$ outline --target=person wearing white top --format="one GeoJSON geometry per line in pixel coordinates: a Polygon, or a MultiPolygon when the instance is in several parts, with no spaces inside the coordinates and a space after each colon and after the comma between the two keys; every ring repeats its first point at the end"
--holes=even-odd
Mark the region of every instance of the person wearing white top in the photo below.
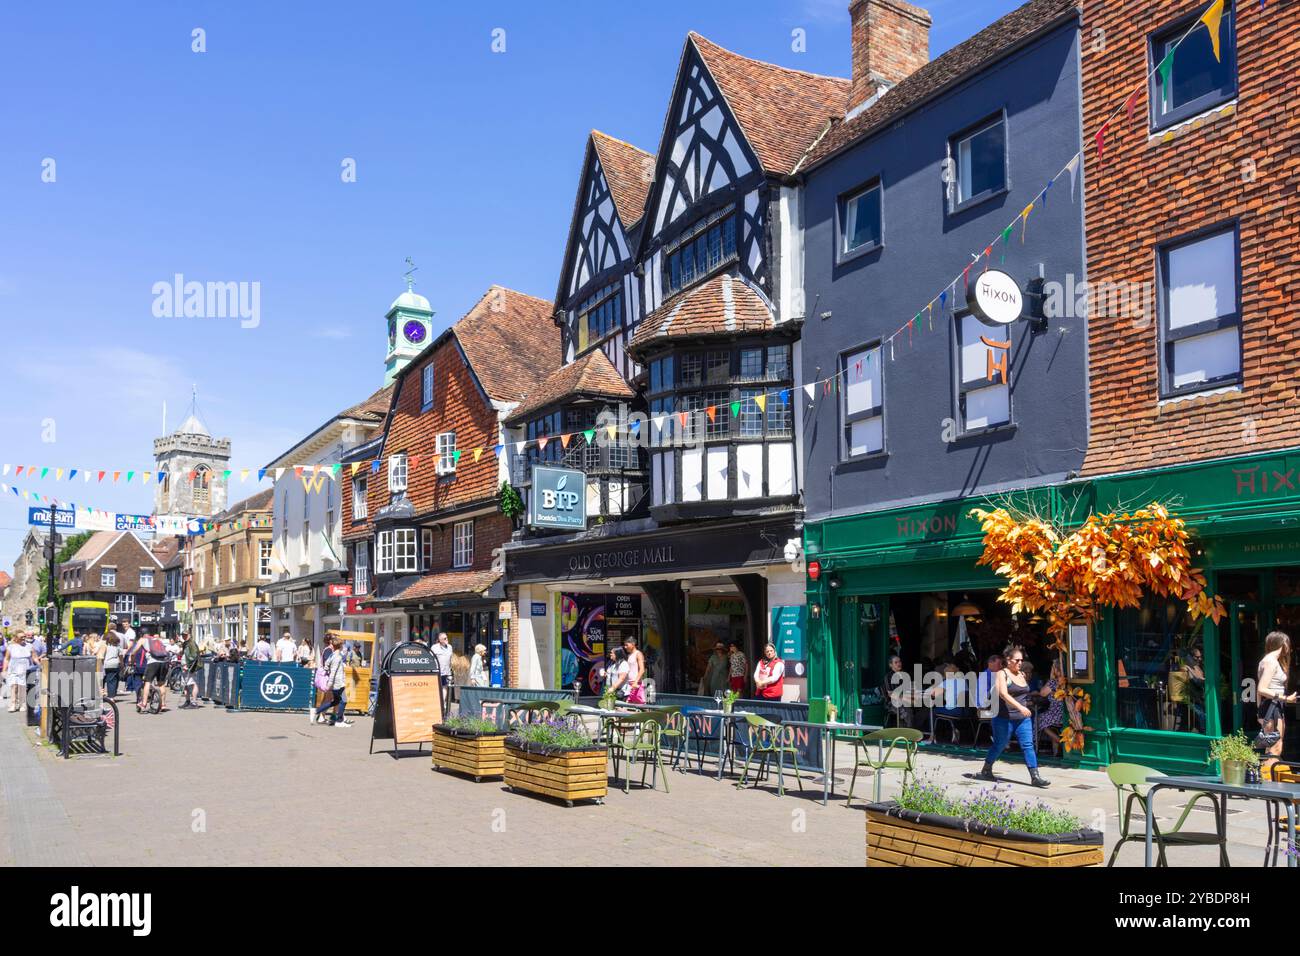
{"type": "Polygon", "coordinates": [[[471,686],[480,687],[485,687],[489,685],[489,674],[486,661],[487,648],[481,643],[475,646],[469,673],[469,682],[471,686]]]}
{"type": "Polygon", "coordinates": [[[296,646],[289,631],[285,630],[281,638],[275,645],[275,661],[283,663],[295,663],[296,646]]]}
{"type": "Polygon", "coordinates": [[[5,653],[3,663],[10,699],[9,712],[16,712],[24,701],[26,696],[26,676],[30,665],[39,665],[40,656],[27,641],[27,634],[21,633],[8,644],[5,653]]]}

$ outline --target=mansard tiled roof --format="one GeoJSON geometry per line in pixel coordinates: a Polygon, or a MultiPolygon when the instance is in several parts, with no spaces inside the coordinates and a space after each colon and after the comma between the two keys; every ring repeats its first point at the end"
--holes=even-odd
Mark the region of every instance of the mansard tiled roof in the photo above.
{"type": "Polygon", "coordinates": [[[832,117],[842,117],[847,109],[850,80],[803,72],[748,58],[725,49],[692,31],[688,36],[712,75],[766,172],[785,175],[792,173],[804,153],[825,128],[832,117]]]}
{"type": "Polygon", "coordinates": [[[479,596],[492,587],[502,575],[502,571],[489,569],[456,571],[433,574],[426,574],[397,594],[381,603],[400,603],[439,598],[450,598],[458,596],[479,596]]]}
{"type": "Polygon", "coordinates": [[[506,424],[513,425],[525,420],[533,413],[566,398],[581,396],[616,399],[633,399],[636,394],[615,368],[602,349],[596,348],[569,364],[555,371],[532,392],[524,400],[511,414],[506,424]]]}
{"type": "Polygon", "coordinates": [[[888,124],[953,84],[966,79],[988,66],[1034,36],[1056,25],[1079,11],[1080,0],[1030,0],[1023,5],[930,62],[891,88],[871,106],[847,121],[839,121],[815,144],[799,167],[801,172],[824,161],[841,150],[888,124]]]}
{"type": "Polygon", "coordinates": [[[653,177],[654,155],[597,130],[592,130],[591,138],[619,217],[625,230],[629,230],[642,218],[647,195],[653,177]]]}
{"type": "Polygon", "coordinates": [[[494,284],[452,329],[475,374],[490,398],[505,402],[518,402],[561,363],[561,331],[552,320],[553,306],[551,302],[494,284]]]}
{"type": "Polygon", "coordinates": [[[629,344],[629,349],[634,352],[643,350],[651,343],[659,340],[701,336],[722,336],[735,333],[770,331],[775,325],[773,313],[761,296],[740,278],[724,273],[672,297],[642,321],[629,344]]]}

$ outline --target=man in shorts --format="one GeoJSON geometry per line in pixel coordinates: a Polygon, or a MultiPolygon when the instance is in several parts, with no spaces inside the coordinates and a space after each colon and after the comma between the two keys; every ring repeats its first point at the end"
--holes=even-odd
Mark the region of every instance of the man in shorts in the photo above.
{"type": "Polygon", "coordinates": [[[145,633],[141,636],[139,642],[145,646],[147,661],[143,675],[143,684],[137,710],[141,713],[147,712],[152,687],[156,684],[159,690],[161,703],[160,711],[166,711],[167,696],[166,677],[169,661],[169,655],[165,644],[158,635],[145,633]]]}

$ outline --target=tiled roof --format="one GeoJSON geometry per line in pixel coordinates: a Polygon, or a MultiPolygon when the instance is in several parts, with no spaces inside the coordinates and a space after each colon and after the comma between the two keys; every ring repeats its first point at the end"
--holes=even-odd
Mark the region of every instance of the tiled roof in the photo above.
{"type": "Polygon", "coordinates": [[[156,560],[165,567],[181,557],[180,540],[173,535],[161,538],[156,538],[151,547],[152,552],[156,560]]]}
{"type": "Polygon", "coordinates": [[[274,488],[267,488],[241,501],[235,503],[216,516],[213,520],[222,520],[240,513],[254,511],[271,510],[274,496],[274,488]]]}
{"type": "Polygon", "coordinates": [[[692,31],[689,37],[714,78],[766,172],[790,175],[809,146],[826,127],[831,117],[842,117],[847,110],[850,80],[802,72],[747,58],[727,50],[692,31]]]}
{"type": "Polygon", "coordinates": [[[493,284],[472,309],[451,328],[479,381],[492,400],[518,402],[561,363],[561,332],[552,319],[554,303],[493,284]]]}
{"type": "Polygon", "coordinates": [[[67,563],[80,562],[93,563],[116,541],[122,532],[114,531],[97,531],[84,543],[67,563]]]}
{"type": "Polygon", "coordinates": [[[875,104],[847,121],[839,122],[816,144],[800,167],[801,172],[820,162],[879,128],[890,123],[950,85],[980,71],[1032,36],[1054,25],[1068,14],[1078,11],[1080,0],[1031,0],[970,38],[947,51],[888,90],[875,104]]]}
{"type": "Polygon", "coordinates": [[[533,391],[525,399],[511,414],[506,424],[513,424],[523,421],[531,414],[562,399],[579,396],[590,396],[617,399],[631,399],[637,394],[626,382],[601,349],[596,348],[568,365],[555,371],[533,391]]]}
{"type": "Polygon", "coordinates": [[[656,340],[684,337],[767,331],[774,327],[774,316],[760,295],[740,278],[724,273],[674,296],[644,319],[633,336],[629,348],[636,351],[656,340]]]}
{"type": "Polygon", "coordinates": [[[437,598],[449,598],[461,595],[480,595],[491,587],[501,576],[501,570],[457,571],[425,575],[396,595],[384,603],[398,603],[437,598]]]}
{"type": "Polygon", "coordinates": [[[620,219],[625,230],[630,230],[642,217],[648,191],[652,180],[654,156],[632,145],[593,129],[591,137],[620,219]]]}
{"type": "Polygon", "coordinates": [[[0,571],[0,591],[3,591],[12,581],[12,577],[8,572],[0,571]]]}
{"type": "Polygon", "coordinates": [[[343,418],[371,422],[381,422],[388,412],[394,387],[390,384],[378,390],[361,402],[339,413],[338,418],[343,418]]]}

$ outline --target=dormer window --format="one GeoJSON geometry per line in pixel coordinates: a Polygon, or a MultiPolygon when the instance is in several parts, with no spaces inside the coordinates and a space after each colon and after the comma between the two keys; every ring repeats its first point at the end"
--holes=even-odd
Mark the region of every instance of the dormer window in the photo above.
{"type": "Polygon", "coordinates": [[[734,209],[728,208],[697,225],[674,244],[665,248],[664,269],[664,282],[668,294],[676,292],[707,276],[723,264],[736,256],[736,233],[734,209]]]}
{"type": "Polygon", "coordinates": [[[399,453],[389,457],[389,491],[394,494],[402,494],[407,490],[408,480],[408,461],[406,453],[399,453]]]}

